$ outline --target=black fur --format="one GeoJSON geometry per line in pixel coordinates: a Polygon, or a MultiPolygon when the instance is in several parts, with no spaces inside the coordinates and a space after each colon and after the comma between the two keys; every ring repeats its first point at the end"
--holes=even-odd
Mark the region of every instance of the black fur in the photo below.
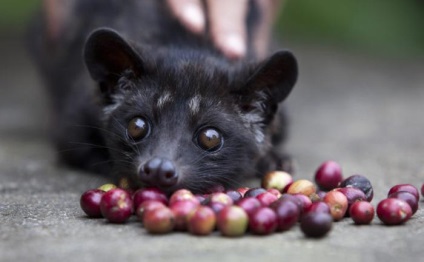
{"type": "MultiPolygon", "coordinates": [[[[146,162],[155,157],[171,160],[178,175],[178,183],[163,189],[170,191],[183,187],[199,192],[204,192],[217,185],[236,188],[245,176],[260,174],[270,169],[281,168],[284,157],[275,150],[285,140],[286,118],[278,106],[288,95],[296,82],[297,74],[296,60],[292,54],[286,51],[279,51],[263,62],[256,62],[254,53],[249,46],[247,58],[242,61],[234,62],[228,60],[215,50],[207,35],[199,36],[190,33],[174,19],[161,0],[131,1],[95,0],[89,1],[80,0],[75,7],[75,17],[60,41],[55,43],[45,42],[42,19],[32,28],[32,49],[50,91],[55,119],[53,129],[55,143],[62,161],[72,166],[104,173],[112,170],[113,177],[129,177],[133,185],[140,185],[139,177],[146,162]],[[222,134],[223,144],[217,151],[206,151],[197,144],[198,132],[205,127],[212,127],[222,134]],[[128,123],[135,117],[143,117],[151,128],[145,138],[136,141],[128,135],[128,123]],[[89,78],[88,71],[97,84],[97,88],[89,78]],[[85,66],[80,54],[84,51],[85,66]]],[[[251,30],[259,16],[253,4],[247,22],[251,30]]]]}

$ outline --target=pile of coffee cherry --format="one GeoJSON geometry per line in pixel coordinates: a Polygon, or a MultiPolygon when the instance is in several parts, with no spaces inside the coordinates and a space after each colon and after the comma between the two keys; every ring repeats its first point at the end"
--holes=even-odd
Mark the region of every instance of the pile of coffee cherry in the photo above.
{"type": "MultiPolygon", "coordinates": [[[[373,196],[373,187],[368,179],[361,175],[353,175],[344,179],[340,165],[334,161],[326,161],[319,166],[315,173],[315,183],[304,179],[294,181],[291,175],[282,171],[273,171],[266,174],[262,180],[261,187],[253,188],[244,187],[233,190],[223,190],[204,195],[195,194],[185,189],[179,189],[169,196],[156,188],[141,188],[134,192],[126,188],[119,188],[112,184],[106,184],[96,189],[89,190],[82,194],[80,201],[81,209],[91,218],[105,218],[111,223],[124,223],[135,214],[147,232],[154,234],[163,234],[175,231],[184,231],[196,235],[208,235],[217,230],[221,235],[231,237],[241,236],[247,233],[258,235],[266,235],[276,232],[284,232],[298,224],[306,237],[320,238],[328,234],[333,226],[333,222],[350,218],[356,224],[370,224],[376,214],[384,225],[399,225],[407,222],[419,207],[419,193],[417,188],[410,184],[401,184],[393,186],[388,192],[387,198],[380,201],[375,208],[371,203],[373,196]]],[[[420,190],[424,196],[424,183],[420,190]]]]}

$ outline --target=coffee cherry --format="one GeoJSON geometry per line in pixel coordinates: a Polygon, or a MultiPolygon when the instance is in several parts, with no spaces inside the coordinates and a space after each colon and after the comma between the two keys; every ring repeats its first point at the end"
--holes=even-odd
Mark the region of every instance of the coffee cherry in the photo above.
{"type": "Polygon", "coordinates": [[[254,234],[260,235],[264,235],[269,234],[275,231],[277,227],[277,216],[276,214],[271,208],[267,207],[261,207],[253,213],[249,218],[249,227],[250,231],[254,234]]]}
{"type": "Polygon", "coordinates": [[[231,197],[225,193],[221,192],[214,192],[216,193],[211,193],[207,199],[204,201],[208,204],[213,203],[220,203],[226,206],[229,206],[233,204],[233,201],[231,197]]]}
{"type": "Polygon", "coordinates": [[[359,225],[362,224],[370,224],[374,217],[375,212],[373,207],[372,204],[367,201],[358,201],[356,202],[355,202],[350,206],[349,213],[354,223],[359,225]]]}
{"type": "Polygon", "coordinates": [[[220,202],[208,202],[210,203],[205,204],[213,210],[215,214],[221,213],[220,212],[221,210],[227,206],[229,205],[226,205],[220,202]]]}
{"type": "Polygon", "coordinates": [[[159,207],[148,211],[144,213],[143,220],[143,225],[146,230],[150,233],[155,234],[164,234],[172,231],[174,227],[175,223],[174,215],[172,211],[168,207],[164,206],[165,207],[159,207]]]}
{"type": "Polygon", "coordinates": [[[194,195],[196,199],[197,199],[200,204],[202,204],[206,201],[207,195],[200,194],[196,194],[194,195]]]}
{"type": "Polygon", "coordinates": [[[134,206],[137,209],[138,206],[142,203],[147,200],[156,200],[161,202],[165,205],[167,205],[168,200],[166,195],[160,189],[154,188],[143,188],[138,190],[133,194],[133,198],[134,206]]]}
{"type": "Polygon", "coordinates": [[[242,195],[239,191],[233,190],[227,190],[225,193],[232,199],[233,203],[235,203],[244,197],[242,195]]]}
{"type": "Polygon", "coordinates": [[[316,194],[319,198],[321,200],[322,202],[322,200],[326,194],[326,192],[324,191],[317,191],[316,194]]]}
{"type": "Polygon", "coordinates": [[[247,213],[249,217],[258,209],[261,207],[261,202],[257,199],[253,197],[245,197],[236,203],[236,205],[240,207],[247,213]]]}
{"type": "Polygon", "coordinates": [[[180,231],[186,231],[188,226],[187,224],[188,218],[190,213],[194,211],[200,204],[196,202],[189,200],[181,200],[183,201],[179,201],[175,202],[169,207],[174,216],[175,224],[174,229],[180,231]]]}
{"type": "Polygon", "coordinates": [[[241,188],[237,188],[236,191],[238,191],[242,196],[243,198],[245,194],[250,188],[248,187],[239,187],[241,188]]]}
{"type": "Polygon", "coordinates": [[[265,192],[256,196],[256,198],[260,201],[262,206],[268,206],[272,203],[278,199],[279,198],[275,195],[269,192],[265,192]]]}
{"type": "Polygon", "coordinates": [[[303,179],[299,179],[301,180],[294,181],[289,187],[288,186],[287,193],[292,194],[296,194],[298,193],[303,194],[309,197],[311,195],[315,193],[316,193],[316,187],[311,181],[303,179]]]}
{"type": "Polygon", "coordinates": [[[216,217],[215,213],[210,207],[206,206],[201,206],[200,204],[200,206],[188,215],[188,230],[191,234],[198,235],[208,235],[215,229],[216,223],[216,217]]]}
{"type": "Polygon", "coordinates": [[[315,238],[319,238],[325,236],[332,228],[333,219],[331,215],[324,212],[311,212],[302,216],[300,224],[301,231],[306,235],[304,236],[315,238]]]}
{"type": "Polygon", "coordinates": [[[255,197],[260,194],[266,192],[266,189],[258,187],[256,188],[251,188],[245,192],[244,197],[255,197]]]}
{"type": "Polygon", "coordinates": [[[424,198],[424,182],[421,187],[421,194],[424,198]]]}
{"type": "Polygon", "coordinates": [[[312,203],[306,211],[305,213],[316,212],[322,212],[330,214],[330,209],[329,205],[324,202],[320,201],[322,202],[316,202],[312,203]]]}
{"type": "Polygon", "coordinates": [[[200,203],[198,199],[194,196],[192,192],[186,189],[179,189],[173,193],[169,199],[169,205],[171,205],[175,202],[185,200],[190,200],[195,202],[200,203]]]}
{"type": "Polygon", "coordinates": [[[366,196],[368,203],[369,201],[370,203],[373,198],[373,188],[370,181],[365,177],[361,175],[352,175],[341,182],[339,187],[352,187],[357,188],[364,192],[366,196]]]}
{"type": "Polygon", "coordinates": [[[290,184],[293,182],[292,176],[289,174],[283,171],[272,171],[265,174],[265,175],[262,179],[262,180],[261,184],[262,188],[268,189],[272,188],[276,189],[281,192],[290,184]]]}
{"type": "Polygon", "coordinates": [[[390,198],[396,198],[404,201],[409,204],[412,210],[412,214],[415,214],[418,209],[418,205],[419,205],[417,198],[414,195],[407,191],[399,191],[392,193],[387,197],[390,198]]]}
{"type": "Polygon", "coordinates": [[[143,201],[135,210],[135,213],[138,218],[142,223],[144,215],[144,214],[151,210],[152,210],[159,207],[166,207],[164,203],[163,205],[163,202],[156,200],[145,200],[147,201],[143,201]]]}
{"type": "Polygon", "coordinates": [[[310,195],[309,198],[310,199],[312,203],[317,202],[323,201],[322,200],[321,196],[318,195],[318,193],[314,193],[310,195]]]}
{"type": "Polygon", "coordinates": [[[105,192],[101,200],[100,205],[101,212],[104,217],[110,222],[115,223],[122,223],[126,222],[131,215],[133,210],[133,205],[131,197],[127,191],[117,188],[115,188],[105,192]]]}
{"type": "Polygon", "coordinates": [[[342,188],[337,188],[333,190],[338,191],[342,193],[346,196],[348,202],[348,206],[346,214],[346,216],[349,216],[349,213],[350,207],[354,202],[359,201],[366,201],[367,198],[364,192],[363,193],[360,189],[352,187],[346,187],[342,188]]]}
{"type": "MultiPolygon", "coordinates": [[[[118,187],[120,188],[128,191],[132,191],[131,187],[130,186],[130,180],[126,177],[121,177],[118,182],[118,187]]],[[[130,195],[132,195],[131,192],[130,195]]]]}
{"type": "Polygon", "coordinates": [[[277,231],[286,231],[293,227],[296,224],[300,217],[300,213],[298,205],[292,201],[288,199],[282,199],[284,200],[279,200],[275,202],[271,205],[271,207],[274,211],[276,213],[277,219],[277,231]]]}
{"type": "Polygon", "coordinates": [[[104,184],[97,188],[105,192],[109,191],[109,190],[117,188],[117,186],[113,184],[110,183],[104,184]]]}
{"type": "Polygon", "coordinates": [[[416,197],[417,201],[420,199],[418,198],[420,198],[418,189],[414,186],[410,184],[399,184],[394,186],[389,190],[388,195],[389,195],[396,192],[402,191],[406,191],[412,194],[416,197]]]}
{"type": "Polygon", "coordinates": [[[403,223],[407,221],[412,215],[412,210],[410,206],[404,201],[399,199],[393,198],[388,198],[379,202],[377,206],[377,214],[379,218],[384,224],[389,225],[398,225],[403,223]]]}
{"type": "Polygon", "coordinates": [[[274,194],[277,198],[280,198],[282,194],[281,192],[276,189],[272,188],[268,189],[267,188],[267,192],[274,194]]]}
{"type": "Polygon", "coordinates": [[[330,213],[334,220],[336,221],[341,220],[344,216],[347,210],[348,206],[348,201],[345,195],[342,193],[338,191],[333,190],[333,191],[328,192],[325,196],[323,200],[330,208],[330,213]]]}
{"type": "Polygon", "coordinates": [[[98,218],[102,217],[100,206],[101,199],[105,192],[103,190],[97,189],[91,189],[82,194],[80,198],[80,205],[82,209],[87,215],[88,216],[94,218],[98,218]]]}
{"type": "Polygon", "coordinates": [[[318,185],[320,189],[328,191],[333,189],[337,187],[339,185],[343,178],[342,177],[342,172],[341,168],[339,164],[333,161],[327,161],[323,163],[322,163],[316,171],[315,174],[315,181],[317,185],[318,185]]]}
{"type": "MultiPolygon", "coordinates": [[[[304,202],[299,198],[293,195],[286,193],[284,194],[282,194],[282,195],[277,202],[280,201],[285,200],[289,200],[295,203],[298,207],[301,216],[303,214],[304,210],[304,202]]],[[[275,204],[273,203],[271,206],[272,206],[275,204]]]]}
{"type": "Polygon", "coordinates": [[[294,197],[300,200],[302,208],[301,213],[302,214],[306,212],[312,204],[312,203],[311,199],[307,196],[303,194],[297,193],[298,194],[293,194],[294,197]]]}
{"type": "Polygon", "coordinates": [[[235,206],[225,206],[217,216],[217,226],[222,235],[231,237],[235,237],[243,235],[246,231],[248,226],[248,216],[244,210],[241,207],[233,205],[235,206]]]}

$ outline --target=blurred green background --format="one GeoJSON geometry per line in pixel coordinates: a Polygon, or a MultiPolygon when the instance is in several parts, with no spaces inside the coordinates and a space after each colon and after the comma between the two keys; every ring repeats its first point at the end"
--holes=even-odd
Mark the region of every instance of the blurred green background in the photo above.
{"type": "Polygon", "coordinates": [[[351,49],[358,49],[369,53],[392,56],[424,56],[424,0],[286,0],[286,5],[278,22],[279,33],[286,34],[291,38],[299,40],[321,42],[351,49]]]}
{"type": "MultiPolygon", "coordinates": [[[[357,50],[372,54],[388,56],[424,56],[424,1],[420,0],[284,0],[286,4],[277,23],[277,33],[282,37],[287,38],[291,41],[300,41],[315,44],[327,44],[348,50],[357,50]]],[[[40,0],[0,0],[0,31],[2,36],[19,35],[24,29],[30,15],[40,4],[40,0]]]]}

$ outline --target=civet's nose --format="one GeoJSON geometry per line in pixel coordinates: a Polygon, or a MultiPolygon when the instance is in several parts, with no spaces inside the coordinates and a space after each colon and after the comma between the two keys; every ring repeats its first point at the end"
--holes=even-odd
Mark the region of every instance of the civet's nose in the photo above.
{"type": "Polygon", "coordinates": [[[170,160],[163,158],[155,157],[145,163],[140,169],[140,173],[139,174],[141,181],[153,186],[164,187],[169,187],[173,186],[177,183],[178,179],[178,175],[175,168],[173,164],[170,160]]]}

